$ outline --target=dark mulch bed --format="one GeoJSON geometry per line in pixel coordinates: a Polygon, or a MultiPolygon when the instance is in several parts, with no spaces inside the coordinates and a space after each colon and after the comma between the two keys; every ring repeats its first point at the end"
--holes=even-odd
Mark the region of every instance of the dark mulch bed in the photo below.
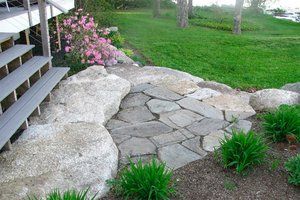
{"type": "MultiPolygon", "coordinates": [[[[180,200],[227,199],[264,199],[268,200],[273,199],[283,200],[287,199],[296,200],[300,200],[300,187],[296,187],[288,184],[288,175],[284,168],[284,161],[300,152],[300,145],[298,144],[297,149],[293,151],[289,150],[289,145],[285,143],[275,144],[271,143],[269,149],[267,162],[260,166],[254,168],[248,171],[247,174],[241,175],[235,173],[231,170],[225,170],[215,158],[213,153],[207,155],[204,159],[193,162],[179,169],[174,172],[174,179],[177,180],[177,189],[178,193],[176,197],[172,198],[174,200],[180,200]]],[[[256,117],[252,117],[251,120],[253,124],[253,130],[257,132],[261,132],[260,119],[256,117]]],[[[122,198],[116,198],[111,191],[108,196],[102,200],[117,200],[122,198]]]]}
{"type": "MultiPolygon", "coordinates": [[[[235,174],[232,170],[225,170],[217,160],[215,159],[213,154],[210,154],[202,160],[198,160],[182,168],[175,171],[175,178],[178,179],[178,195],[177,199],[182,199],[186,200],[193,199],[264,199],[268,200],[271,199],[300,199],[300,187],[296,187],[288,184],[288,175],[284,168],[284,161],[300,152],[300,146],[299,144],[297,150],[291,151],[289,149],[289,145],[285,143],[281,143],[277,144],[271,143],[269,152],[268,153],[268,158],[266,163],[249,171],[244,175],[235,174]]],[[[262,131],[260,118],[255,116],[249,120],[252,121],[253,125],[252,129],[258,133],[262,131]]]]}

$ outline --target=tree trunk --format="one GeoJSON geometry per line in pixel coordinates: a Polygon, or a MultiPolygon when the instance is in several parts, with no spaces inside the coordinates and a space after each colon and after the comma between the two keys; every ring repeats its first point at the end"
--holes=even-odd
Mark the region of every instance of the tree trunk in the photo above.
{"type": "Polygon", "coordinates": [[[188,14],[189,18],[192,18],[193,16],[193,0],[188,0],[188,14]]]}
{"type": "Polygon", "coordinates": [[[244,0],[236,0],[235,9],[234,25],[233,32],[235,34],[241,34],[241,30],[242,16],[242,10],[243,8],[244,0]]]}
{"type": "Polygon", "coordinates": [[[177,14],[178,26],[182,28],[186,28],[188,25],[188,5],[187,0],[177,0],[177,4],[178,12],[177,14]]]}
{"type": "Polygon", "coordinates": [[[157,18],[160,17],[160,0],[153,0],[153,6],[154,4],[153,11],[153,17],[157,18]]]}

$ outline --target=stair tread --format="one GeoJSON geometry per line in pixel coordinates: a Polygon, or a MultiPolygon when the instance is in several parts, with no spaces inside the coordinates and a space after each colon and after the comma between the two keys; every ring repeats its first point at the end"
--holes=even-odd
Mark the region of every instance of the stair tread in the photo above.
{"type": "Polygon", "coordinates": [[[14,45],[14,46],[5,51],[1,53],[0,54],[0,68],[6,65],[15,59],[23,55],[29,51],[33,48],[34,48],[34,45],[14,45]]]}
{"type": "Polygon", "coordinates": [[[42,67],[48,62],[51,60],[51,57],[37,56],[32,58],[14,71],[2,79],[0,81],[0,101],[1,101],[28,79],[42,67]]]}
{"type": "Polygon", "coordinates": [[[43,76],[19,99],[0,116],[0,150],[10,138],[18,129],[22,124],[30,115],[36,108],[46,97],[60,80],[62,79],[69,70],[69,68],[57,67],[53,67],[43,76]]]}
{"type": "Polygon", "coordinates": [[[0,33],[0,43],[2,43],[8,40],[12,37],[13,37],[15,33],[0,33]]]}

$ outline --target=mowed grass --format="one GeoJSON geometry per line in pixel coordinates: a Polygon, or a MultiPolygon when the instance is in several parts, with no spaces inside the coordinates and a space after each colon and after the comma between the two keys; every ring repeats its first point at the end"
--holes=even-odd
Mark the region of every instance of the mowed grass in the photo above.
{"type": "Polygon", "coordinates": [[[238,36],[231,34],[231,32],[192,25],[186,29],[181,29],[176,26],[175,10],[165,10],[160,19],[153,19],[151,10],[133,10],[131,11],[117,12],[116,23],[127,42],[142,54],[151,63],[158,66],[163,66],[184,71],[205,79],[206,80],[212,80],[224,83],[236,88],[246,89],[253,88],[279,88],[287,83],[300,81],[300,24],[288,21],[276,19],[270,16],[247,14],[244,18],[248,23],[253,24],[260,29],[253,31],[245,31],[242,35],[238,36]]]}

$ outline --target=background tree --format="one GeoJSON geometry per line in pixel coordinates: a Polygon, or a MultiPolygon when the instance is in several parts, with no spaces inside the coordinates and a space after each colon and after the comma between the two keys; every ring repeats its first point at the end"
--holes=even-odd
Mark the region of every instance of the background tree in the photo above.
{"type": "Polygon", "coordinates": [[[177,16],[178,26],[182,28],[186,28],[188,25],[188,5],[187,0],[177,0],[177,7],[178,11],[177,12],[177,16]]]}
{"type": "Polygon", "coordinates": [[[260,11],[263,10],[264,7],[266,2],[268,1],[266,0],[247,0],[247,4],[248,3],[250,4],[250,8],[256,11],[260,11]]]}
{"type": "Polygon", "coordinates": [[[234,24],[233,33],[236,34],[241,34],[241,30],[242,16],[242,11],[244,3],[244,0],[236,0],[235,9],[234,24]]]}
{"type": "Polygon", "coordinates": [[[193,17],[193,0],[188,0],[188,17],[191,18],[193,17]]]}
{"type": "Polygon", "coordinates": [[[157,18],[160,17],[160,13],[161,15],[160,10],[160,2],[161,4],[160,0],[153,0],[153,17],[157,18]]]}

